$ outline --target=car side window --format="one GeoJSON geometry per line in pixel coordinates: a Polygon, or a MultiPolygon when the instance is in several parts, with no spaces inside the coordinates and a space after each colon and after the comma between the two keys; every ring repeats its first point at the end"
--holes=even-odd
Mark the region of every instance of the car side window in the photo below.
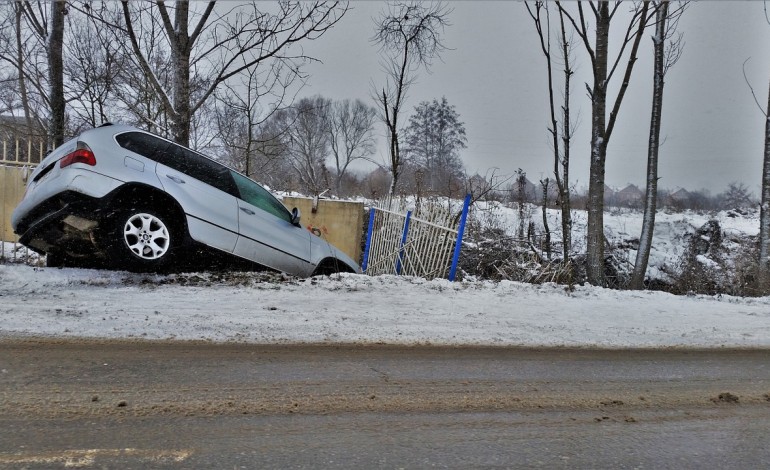
{"type": "Polygon", "coordinates": [[[183,150],[183,148],[168,142],[163,142],[167,145],[159,147],[154,157],[157,162],[167,166],[175,170],[183,173],[187,173],[187,164],[183,150]]]}
{"type": "Polygon", "coordinates": [[[117,135],[116,140],[121,147],[144,156],[201,181],[234,196],[238,197],[238,191],[228,168],[188,149],[146,133],[138,132],[129,132],[117,135]]]}
{"type": "Polygon", "coordinates": [[[192,177],[223,191],[237,197],[239,193],[232,176],[230,170],[226,167],[190,150],[174,145],[177,149],[183,153],[186,167],[185,173],[192,177]]]}
{"type": "Polygon", "coordinates": [[[118,135],[115,137],[118,144],[125,149],[159,162],[178,170],[180,169],[181,161],[176,162],[170,161],[166,156],[166,151],[171,143],[152,135],[140,132],[127,132],[118,135]]]}
{"type": "Polygon", "coordinates": [[[292,218],[291,214],[282,203],[266,190],[256,183],[248,178],[234,171],[230,170],[240,193],[240,199],[273,215],[290,223],[292,218]]]}

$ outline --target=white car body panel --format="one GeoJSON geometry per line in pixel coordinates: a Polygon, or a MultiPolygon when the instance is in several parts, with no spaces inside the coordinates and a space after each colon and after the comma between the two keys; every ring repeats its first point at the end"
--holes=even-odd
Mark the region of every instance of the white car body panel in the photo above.
{"type": "MultiPolygon", "coordinates": [[[[56,149],[43,160],[30,176],[25,196],[12,214],[12,226],[30,237],[37,236],[38,225],[60,223],[63,218],[90,219],[94,221],[78,225],[86,231],[98,226],[98,215],[89,215],[91,201],[102,209],[101,201],[110,202],[110,195],[129,185],[140,194],[160,191],[173,198],[184,213],[188,234],[196,242],[290,274],[305,276],[312,274],[318,265],[331,259],[344,265],[345,269],[360,272],[358,264],[336,248],[302,228],[283,206],[263,188],[257,188],[264,196],[253,204],[262,204],[264,209],[245,201],[241,191],[250,191],[258,184],[209,158],[162,138],[129,126],[109,125],[87,131],[56,149]],[[76,163],[61,169],[59,160],[76,149],[83,142],[96,158],[96,164],[76,163]],[[67,212],[74,199],[80,204],[80,214],[71,214],[67,212]],[[70,194],[66,204],[60,203],[64,194],[70,194]],[[244,184],[241,188],[237,188],[232,177],[244,184]],[[209,182],[192,177],[191,172],[209,182]]],[[[43,243],[32,243],[31,247],[48,251],[47,246],[55,246],[48,230],[43,243]]]]}
{"type": "Polygon", "coordinates": [[[164,190],[179,202],[187,216],[189,234],[193,240],[204,243],[218,249],[228,252],[233,252],[238,238],[238,208],[235,197],[225,193],[181,172],[172,169],[159,163],[156,171],[164,190]]]}
{"type": "Polygon", "coordinates": [[[242,257],[255,260],[261,264],[286,272],[296,272],[306,276],[312,273],[314,266],[310,261],[310,251],[311,247],[310,238],[312,234],[300,227],[295,226],[268,213],[242,200],[238,200],[239,212],[239,225],[240,233],[235,250],[235,254],[242,257]]]}

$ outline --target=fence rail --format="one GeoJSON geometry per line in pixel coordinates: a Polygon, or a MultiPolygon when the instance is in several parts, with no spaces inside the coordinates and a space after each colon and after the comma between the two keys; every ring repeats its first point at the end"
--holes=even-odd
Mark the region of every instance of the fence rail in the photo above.
{"type": "Polygon", "coordinates": [[[387,200],[375,207],[371,208],[363,266],[363,271],[370,275],[387,274],[395,274],[434,278],[445,277],[454,280],[470,198],[466,197],[465,204],[459,221],[444,204],[425,202],[418,209],[405,211],[405,202],[401,200],[387,200]]]}
{"type": "Polygon", "coordinates": [[[17,242],[11,242],[0,240],[0,263],[21,263],[36,266],[41,266],[45,264],[45,257],[40,255],[17,242]]]}
{"type": "Polygon", "coordinates": [[[15,139],[11,141],[3,140],[0,155],[0,165],[34,167],[44,158],[45,141],[41,140],[25,139],[15,139]]]}

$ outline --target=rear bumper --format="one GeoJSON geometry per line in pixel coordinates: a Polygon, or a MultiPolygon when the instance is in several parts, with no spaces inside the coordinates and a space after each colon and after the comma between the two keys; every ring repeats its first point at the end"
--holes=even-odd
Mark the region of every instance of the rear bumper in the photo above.
{"type": "Polygon", "coordinates": [[[122,184],[118,180],[87,169],[69,167],[66,171],[58,172],[54,171],[40,180],[31,182],[24,198],[14,210],[11,221],[14,232],[19,235],[21,243],[40,253],[47,253],[53,250],[68,249],[70,244],[75,251],[92,251],[94,246],[88,246],[90,235],[84,228],[96,226],[102,211],[107,207],[112,194],[122,184]],[[64,223],[65,220],[76,221],[74,226],[64,223]]]}
{"type": "Polygon", "coordinates": [[[109,197],[101,198],[94,198],[75,191],[66,191],[46,200],[37,206],[24,217],[19,219],[14,229],[15,233],[20,236],[20,243],[40,253],[47,253],[54,249],[62,251],[88,252],[93,251],[94,247],[90,242],[90,232],[98,226],[98,221],[103,218],[103,214],[108,205],[109,197]]]}

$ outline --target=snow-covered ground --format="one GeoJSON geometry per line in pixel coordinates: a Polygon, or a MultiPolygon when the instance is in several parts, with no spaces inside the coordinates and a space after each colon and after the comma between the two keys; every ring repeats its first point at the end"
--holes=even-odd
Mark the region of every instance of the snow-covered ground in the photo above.
{"type": "MultiPolygon", "coordinates": [[[[44,268],[12,263],[0,265],[0,337],[56,336],[65,337],[203,340],[220,342],[279,343],[357,343],[597,347],[755,347],[770,348],[770,298],[676,296],[660,292],[628,292],[579,285],[570,293],[564,286],[475,281],[452,283],[442,280],[351,275],[300,280],[275,275],[202,273],[168,276],[139,275],[122,272],[44,268]]],[[[707,214],[658,211],[648,275],[662,280],[679,263],[689,236],[709,220],[718,220],[726,245],[758,234],[758,214],[726,212],[707,214]]],[[[628,210],[612,210],[605,214],[605,233],[612,244],[632,246],[641,231],[641,212],[628,210]]],[[[518,211],[495,204],[490,208],[480,202],[474,213],[485,224],[499,224],[507,233],[514,233],[518,224],[518,211]]],[[[585,211],[573,211],[574,244],[577,252],[584,251],[585,211]]],[[[21,261],[31,254],[31,263],[40,264],[35,254],[6,242],[2,247],[5,261],[21,261]]],[[[558,211],[548,210],[549,224],[557,240],[560,226],[558,211]]],[[[543,230],[539,209],[533,206],[525,216],[543,230]]],[[[634,249],[626,249],[630,260],[636,255],[634,249]]]]}
{"type": "Polygon", "coordinates": [[[770,297],[756,298],[677,296],[659,292],[634,292],[579,286],[571,293],[564,286],[511,283],[427,281],[421,279],[356,275],[299,280],[273,275],[243,273],[229,274],[191,274],[162,276],[91,270],[38,268],[16,264],[0,265],[0,338],[40,336],[104,338],[200,340],[267,344],[284,343],[364,343],[457,345],[554,346],[620,348],[633,347],[770,348],[770,297]]]}

